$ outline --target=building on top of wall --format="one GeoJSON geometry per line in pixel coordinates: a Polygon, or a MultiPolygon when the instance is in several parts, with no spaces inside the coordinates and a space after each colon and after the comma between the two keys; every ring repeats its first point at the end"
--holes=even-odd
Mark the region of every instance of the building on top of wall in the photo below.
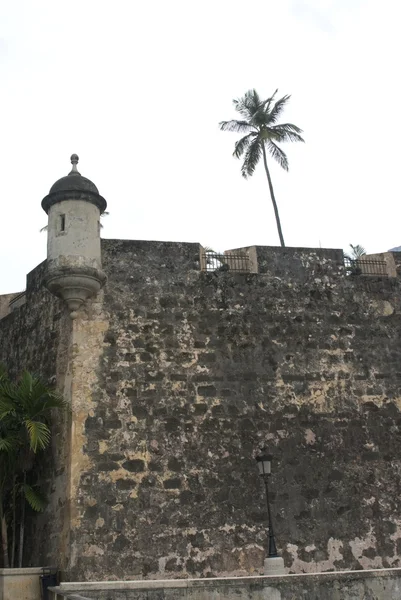
{"type": "Polygon", "coordinates": [[[206,252],[199,244],[100,239],[99,217],[106,205],[96,186],[77,172],[78,158],[73,154],[71,173],[55,183],[41,205],[48,214],[48,259],[28,274],[26,293],[0,297],[0,359],[14,375],[26,368],[40,374],[66,396],[72,409],[56,424],[52,441],[52,465],[43,474],[43,490],[50,499],[45,513],[30,520],[25,565],[58,564],[66,580],[88,580],[260,574],[267,545],[265,500],[253,458],[265,447],[274,456],[270,490],[277,545],[289,573],[400,566],[401,530],[400,410],[401,406],[400,287],[397,253],[388,252],[345,265],[342,250],[252,246],[217,255],[206,252]]]}

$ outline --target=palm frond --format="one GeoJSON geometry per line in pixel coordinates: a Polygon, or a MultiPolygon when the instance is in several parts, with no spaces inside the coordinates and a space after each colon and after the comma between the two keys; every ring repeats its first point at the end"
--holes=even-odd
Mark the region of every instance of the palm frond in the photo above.
{"type": "Polygon", "coordinates": [[[66,406],[66,403],[62,396],[55,391],[50,390],[46,384],[39,378],[28,372],[24,372],[21,377],[17,385],[12,387],[7,396],[15,402],[19,406],[21,411],[28,417],[32,419],[40,415],[44,416],[48,415],[53,408],[62,408],[66,406]]]}
{"type": "Polygon", "coordinates": [[[273,159],[277,161],[280,166],[285,170],[288,171],[289,168],[288,159],[286,155],[283,150],[276,145],[271,139],[268,139],[265,144],[267,148],[273,159]]]}
{"type": "Polygon", "coordinates": [[[255,111],[259,110],[261,104],[261,100],[259,95],[255,89],[253,88],[252,90],[248,90],[245,94],[244,97],[245,103],[249,108],[251,110],[255,111]]]}
{"type": "Polygon", "coordinates": [[[6,438],[0,438],[0,452],[11,452],[11,449],[12,451],[14,447],[11,441],[6,438]]]}
{"type": "Polygon", "coordinates": [[[261,147],[261,143],[257,137],[248,147],[246,151],[244,160],[242,165],[241,170],[242,175],[245,179],[252,176],[259,161],[262,153],[261,147]]]}
{"type": "Polygon", "coordinates": [[[282,113],[287,103],[291,97],[290,95],[285,95],[277,101],[276,102],[269,112],[269,123],[273,123],[272,124],[276,123],[278,119],[282,113]]]}
{"type": "Polygon", "coordinates": [[[275,139],[279,142],[303,142],[305,141],[300,134],[303,133],[302,129],[290,123],[283,123],[285,124],[274,125],[269,127],[270,131],[274,132],[275,139]]]}
{"type": "Polygon", "coordinates": [[[233,154],[236,158],[240,158],[248,147],[252,140],[252,138],[256,136],[258,134],[255,132],[251,132],[251,133],[237,141],[235,144],[235,148],[233,154]]]}
{"type": "Polygon", "coordinates": [[[278,89],[276,89],[274,93],[267,99],[260,104],[260,109],[264,111],[266,114],[270,114],[270,107],[278,91],[278,89]]]}
{"type": "Polygon", "coordinates": [[[33,416],[37,416],[39,414],[46,416],[53,408],[62,409],[68,407],[68,403],[61,395],[56,392],[48,392],[40,397],[39,401],[35,405],[35,411],[33,416]]]}
{"type": "Polygon", "coordinates": [[[13,445],[9,439],[0,437],[0,452],[7,452],[7,453],[11,451],[13,447],[13,445]]]}
{"type": "Polygon", "coordinates": [[[259,96],[256,90],[252,89],[247,91],[244,96],[238,99],[232,100],[236,111],[240,113],[245,119],[250,120],[255,113],[260,109],[261,101],[259,96]]]}
{"type": "Polygon", "coordinates": [[[31,450],[36,453],[38,449],[45,449],[48,445],[50,441],[50,431],[48,426],[44,423],[40,421],[36,421],[31,419],[25,419],[25,426],[28,433],[29,441],[31,450]]]}
{"type": "Polygon", "coordinates": [[[8,375],[6,367],[1,362],[0,365],[0,383],[1,383],[8,380],[8,375]]]}
{"type": "Polygon", "coordinates": [[[249,111],[244,102],[243,98],[238,98],[240,99],[234,99],[233,102],[235,110],[240,113],[243,118],[249,121],[252,116],[249,112],[249,111]]]}
{"type": "Polygon", "coordinates": [[[46,506],[46,501],[44,497],[36,490],[27,484],[23,484],[23,489],[24,495],[26,500],[33,510],[37,512],[43,512],[46,506]]]}
{"type": "Polygon", "coordinates": [[[10,415],[16,413],[16,407],[11,395],[8,395],[8,391],[11,384],[2,384],[0,392],[0,421],[3,420],[10,415]]]}
{"type": "Polygon", "coordinates": [[[227,131],[239,133],[247,133],[255,128],[252,125],[245,121],[233,120],[228,121],[223,121],[219,123],[220,131],[227,131]]]}
{"type": "Polygon", "coordinates": [[[264,109],[259,109],[261,110],[256,111],[249,122],[259,131],[268,124],[268,115],[262,110],[264,109]]]}
{"type": "Polygon", "coordinates": [[[348,256],[348,254],[344,255],[350,260],[357,260],[357,259],[362,257],[362,256],[366,255],[366,251],[364,247],[358,244],[356,245],[349,244],[350,248],[351,248],[351,252],[348,256]]]}
{"type": "Polygon", "coordinates": [[[17,450],[21,444],[21,440],[19,436],[15,434],[7,434],[4,436],[0,436],[0,452],[4,452],[9,453],[17,450]]]}

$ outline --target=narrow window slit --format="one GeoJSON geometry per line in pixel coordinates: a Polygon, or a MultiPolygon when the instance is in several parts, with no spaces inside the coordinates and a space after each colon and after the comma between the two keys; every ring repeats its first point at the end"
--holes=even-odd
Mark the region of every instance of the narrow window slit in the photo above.
{"type": "Polygon", "coordinates": [[[60,216],[60,231],[63,232],[65,231],[65,215],[63,214],[61,215],[60,216]]]}

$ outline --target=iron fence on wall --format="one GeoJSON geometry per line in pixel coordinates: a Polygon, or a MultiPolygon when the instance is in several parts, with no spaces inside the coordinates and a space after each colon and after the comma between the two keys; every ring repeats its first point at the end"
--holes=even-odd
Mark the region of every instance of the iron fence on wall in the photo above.
{"type": "Polygon", "coordinates": [[[224,272],[249,273],[250,271],[249,257],[247,255],[239,254],[221,254],[206,252],[202,257],[202,270],[208,272],[224,272]]]}
{"type": "Polygon", "coordinates": [[[344,263],[347,275],[357,276],[359,275],[388,277],[387,265],[385,261],[378,260],[365,258],[362,257],[354,260],[346,257],[345,256],[344,263]]]}

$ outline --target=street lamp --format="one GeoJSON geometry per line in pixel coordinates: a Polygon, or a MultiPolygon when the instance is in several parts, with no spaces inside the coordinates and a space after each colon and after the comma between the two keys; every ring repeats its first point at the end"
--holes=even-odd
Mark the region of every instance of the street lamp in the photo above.
{"type": "Polygon", "coordinates": [[[270,507],[268,485],[268,478],[271,474],[272,455],[266,454],[256,456],[257,466],[258,464],[259,475],[263,478],[265,486],[268,517],[268,533],[269,537],[268,550],[268,556],[264,563],[264,573],[267,575],[277,575],[284,574],[284,561],[278,554],[275,539],[270,507]]]}

